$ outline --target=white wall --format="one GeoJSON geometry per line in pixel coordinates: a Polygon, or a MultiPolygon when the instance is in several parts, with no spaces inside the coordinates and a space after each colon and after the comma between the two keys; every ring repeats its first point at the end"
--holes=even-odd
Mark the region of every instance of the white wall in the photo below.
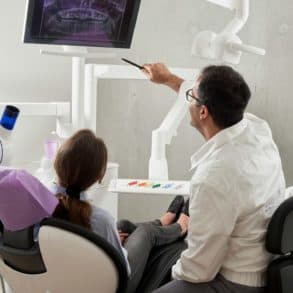
{"type": "MultiPolygon", "coordinates": [[[[289,132],[293,123],[291,93],[291,83],[293,56],[292,15],[293,1],[283,0],[281,6],[279,1],[267,0],[251,1],[251,15],[247,25],[240,35],[244,41],[267,49],[267,57],[244,55],[241,63],[237,68],[249,82],[253,91],[253,96],[249,107],[250,111],[268,120],[273,130],[275,139],[280,149],[288,185],[293,185],[293,137],[289,132]]],[[[99,92],[97,131],[105,140],[108,145],[111,160],[120,163],[120,177],[137,177],[146,178],[150,148],[151,131],[159,125],[175,98],[175,94],[165,88],[142,81],[100,81],[99,92]]],[[[202,0],[143,0],[131,50],[118,50],[118,57],[127,57],[141,63],[148,62],[161,61],[173,67],[201,67],[212,63],[189,56],[193,35],[202,30],[208,29],[218,31],[228,22],[232,15],[229,11],[202,0]]],[[[1,41],[0,50],[0,101],[38,101],[67,100],[70,96],[70,60],[65,58],[42,56],[38,54],[39,46],[21,45],[21,37],[25,0],[0,0],[1,7],[0,28],[1,41]]],[[[204,141],[189,125],[189,120],[187,116],[168,150],[170,173],[170,179],[188,179],[192,175],[188,172],[189,166],[189,157],[204,141]]],[[[40,145],[43,139],[54,126],[54,121],[44,121],[40,118],[29,119],[21,119],[16,132],[16,139],[22,151],[18,151],[16,160],[38,160],[42,152],[40,145]]],[[[160,211],[164,210],[170,198],[147,196],[120,196],[120,216],[143,220],[157,215],[160,211]]],[[[118,58],[112,63],[120,63],[118,58]]]]}
{"type": "MultiPolygon", "coordinates": [[[[22,33],[24,18],[25,4],[25,0],[12,0],[10,1],[0,0],[0,34],[1,38],[0,53],[0,102],[29,101],[39,102],[68,100],[70,96],[70,59],[46,57],[39,55],[40,46],[22,45],[22,33]]],[[[38,117],[30,118],[20,116],[15,132],[15,138],[18,150],[15,157],[15,162],[25,164],[33,160],[39,160],[43,150],[42,147],[43,140],[55,126],[55,120],[50,118],[46,119],[38,117]]]]}

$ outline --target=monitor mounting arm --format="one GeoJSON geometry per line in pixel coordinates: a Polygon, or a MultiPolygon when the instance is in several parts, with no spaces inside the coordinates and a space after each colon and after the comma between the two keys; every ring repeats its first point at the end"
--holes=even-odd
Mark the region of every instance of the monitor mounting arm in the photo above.
{"type": "Polygon", "coordinates": [[[104,52],[90,53],[87,48],[83,47],[78,47],[62,46],[62,50],[48,50],[40,49],[40,54],[47,55],[72,58],[72,78],[71,82],[72,86],[71,95],[71,121],[64,123],[64,121],[60,121],[63,123],[58,123],[57,132],[58,136],[65,138],[69,137],[73,133],[79,129],[84,127],[85,122],[84,119],[84,90],[85,68],[87,61],[87,59],[91,58],[108,59],[112,59],[116,57],[116,54],[113,52],[104,52]]]}

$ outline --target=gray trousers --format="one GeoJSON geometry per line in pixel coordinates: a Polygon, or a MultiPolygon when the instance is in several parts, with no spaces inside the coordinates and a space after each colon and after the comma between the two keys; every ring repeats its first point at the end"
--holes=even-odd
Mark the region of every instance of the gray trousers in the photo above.
{"type": "Polygon", "coordinates": [[[171,243],[175,241],[181,237],[181,230],[180,225],[176,223],[166,226],[161,226],[159,221],[155,220],[157,221],[140,224],[137,227],[127,239],[124,246],[128,253],[128,259],[130,266],[131,270],[131,274],[129,278],[128,283],[127,293],[131,293],[135,291],[139,283],[142,278],[152,248],[159,246],[164,245],[171,243]]]}
{"type": "Polygon", "coordinates": [[[152,293],[265,293],[265,288],[261,287],[260,288],[245,286],[237,284],[230,282],[220,275],[218,275],[215,279],[209,282],[205,283],[192,283],[185,281],[175,280],[170,282],[154,291],[152,293]]]}

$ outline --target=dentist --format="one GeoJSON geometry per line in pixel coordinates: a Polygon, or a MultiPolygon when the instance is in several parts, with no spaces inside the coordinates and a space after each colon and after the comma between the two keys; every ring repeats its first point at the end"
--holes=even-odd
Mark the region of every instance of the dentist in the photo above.
{"type": "Polygon", "coordinates": [[[250,89],[241,75],[230,67],[226,66],[210,66],[203,69],[197,78],[194,86],[190,88],[184,80],[170,72],[164,64],[144,64],[144,72],[152,82],[165,85],[178,92],[186,88],[186,99],[189,103],[190,124],[201,133],[206,142],[191,158],[191,163],[193,174],[191,181],[189,214],[190,218],[187,240],[188,246],[172,269],[172,281],[154,292],[159,293],[170,293],[174,292],[195,293],[229,293],[233,292],[242,293],[262,293],[266,284],[265,273],[271,257],[266,251],[264,246],[266,229],[272,214],[285,197],[285,183],[279,151],[273,139],[270,128],[267,122],[251,114],[244,113],[251,95],[250,89]]]}

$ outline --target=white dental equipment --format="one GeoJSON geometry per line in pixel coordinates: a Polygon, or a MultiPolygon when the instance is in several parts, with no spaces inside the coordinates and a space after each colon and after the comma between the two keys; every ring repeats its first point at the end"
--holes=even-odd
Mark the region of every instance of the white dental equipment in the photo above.
{"type": "MultiPolygon", "coordinates": [[[[177,184],[172,181],[168,181],[168,166],[166,156],[166,145],[170,144],[172,137],[177,134],[177,130],[187,111],[187,107],[184,100],[185,92],[180,92],[176,101],[159,128],[152,132],[152,139],[151,156],[149,162],[149,180],[121,179],[112,182],[110,190],[117,192],[134,193],[146,193],[179,194],[181,191],[184,196],[187,190],[189,194],[189,181],[183,181],[177,184]],[[176,190],[176,186],[181,186],[183,190],[176,190]],[[171,185],[169,192],[164,187],[171,185]],[[153,181],[154,185],[150,185],[151,181],[153,181]]],[[[246,52],[261,55],[265,55],[265,50],[248,45],[243,44],[237,34],[243,27],[247,21],[249,14],[249,0],[206,0],[213,3],[235,11],[235,17],[225,28],[221,33],[217,34],[213,32],[207,31],[202,32],[196,37],[192,46],[192,55],[197,55],[201,57],[220,60],[228,63],[239,64],[242,52],[246,52]]],[[[194,73],[191,80],[195,80],[196,74],[194,73]]]]}
{"type": "MultiPolygon", "coordinates": [[[[86,120],[84,109],[84,90],[85,68],[86,62],[88,58],[111,59],[115,58],[116,54],[112,52],[108,53],[105,52],[101,53],[89,53],[86,48],[76,48],[68,46],[62,46],[63,50],[62,51],[46,50],[41,49],[40,52],[43,55],[48,55],[64,57],[68,57],[72,58],[72,78],[71,85],[72,83],[71,98],[71,118],[69,122],[67,121],[64,123],[59,123],[58,127],[56,131],[59,137],[67,138],[76,131],[81,128],[85,127],[85,118],[86,120]]],[[[96,122],[96,116],[88,119],[94,119],[96,122]]]]}
{"type": "MultiPolygon", "coordinates": [[[[90,54],[84,49],[78,50],[65,47],[63,52],[42,50],[42,54],[65,56],[72,57],[72,83],[71,112],[70,111],[70,103],[22,103],[20,107],[22,114],[31,112],[34,115],[52,115],[57,117],[57,134],[62,137],[66,137],[74,131],[83,127],[86,127],[96,131],[98,79],[146,79],[144,75],[135,68],[130,66],[108,65],[100,65],[86,64],[86,57],[96,57],[96,54],[90,54]]],[[[124,180],[120,179],[114,183],[113,191],[122,192],[150,193],[167,194],[172,192],[186,194],[189,184],[187,181],[168,181],[168,167],[165,148],[170,143],[187,111],[187,104],[185,104],[183,93],[180,93],[172,108],[158,129],[154,130],[152,134],[152,141],[151,154],[149,162],[149,179],[145,180],[129,179],[124,180]],[[133,184],[134,180],[138,183],[133,184]]],[[[266,54],[264,50],[251,46],[243,44],[237,35],[247,21],[249,14],[249,0],[206,0],[210,2],[235,11],[235,18],[218,34],[212,32],[206,31],[199,34],[194,41],[192,48],[192,54],[207,58],[215,59],[234,64],[239,63],[242,52],[247,52],[262,55],[266,54]]],[[[171,69],[174,73],[179,75],[188,80],[194,80],[199,71],[192,69],[184,69],[171,69]]],[[[102,53],[102,59],[116,56],[112,53],[102,53]]],[[[119,166],[115,165],[116,171],[119,166]]]]}
{"type": "Polygon", "coordinates": [[[265,50],[251,45],[243,44],[241,40],[237,34],[243,27],[247,21],[249,16],[249,10],[250,0],[206,0],[210,2],[235,11],[235,15],[232,21],[218,34],[211,31],[201,31],[195,38],[192,47],[192,55],[210,59],[220,60],[227,63],[234,64],[239,64],[242,53],[243,52],[265,56],[266,51],[265,50]]]}
{"type": "MultiPolygon", "coordinates": [[[[188,105],[185,101],[185,92],[181,91],[176,101],[159,128],[153,131],[152,141],[151,156],[149,164],[149,179],[118,179],[111,182],[109,190],[113,192],[130,193],[143,193],[166,194],[187,194],[189,189],[189,181],[168,181],[168,168],[165,149],[167,144],[170,144],[172,137],[177,134],[177,130],[188,109],[188,105]],[[136,181],[138,184],[130,184],[136,181]]],[[[92,118],[97,116],[97,97],[99,80],[108,79],[116,79],[147,80],[146,76],[139,70],[133,66],[123,65],[106,65],[86,64],[85,85],[84,107],[85,119],[85,127],[89,128],[96,132],[96,119],[92,118]]],[[[198,74],[199,70],[188,68],[169,68],[172,72],[188,81],[193,82],[198,74]]]]}

